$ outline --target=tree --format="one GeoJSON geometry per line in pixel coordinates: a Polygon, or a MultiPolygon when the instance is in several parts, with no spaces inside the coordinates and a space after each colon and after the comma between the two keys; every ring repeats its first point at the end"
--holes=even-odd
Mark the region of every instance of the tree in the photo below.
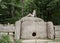
{"type": "Polygon", "coordinates": [[[21,7],[20,0],[1,0],[0,3],[0,23],[7,23],[10,22],[8,23],[13,23],[17,20],[21,18],[21,7]]]}
{"type": "MultiPolygon", "coordinates": [[[[36,9],[37,12],[37,17],[39,17],[45,20],[45,21],[53,21],[54,22],[54,24],[58,24],[59,23],[54,20],[54,18],[58,19],[59,22],[59,19],[55,15],[58,15],[54,13],[57,13],[57,12],[60,9],[60,0],[31,0],[31,1],[27,1],[26,5],[24,6],[28,8],[25,8],[25,11],[26,11],[25,13],[27,14],[26,12],[32,12],[33,9],[36,9]],[[26,11],[27,9],[28,11],[26,11]],[[27,6],[28,6],[28,7],[27,6]]],[[[59,16],[60,17],[60,16],[59,16]]]]}
{"type": "Polygon", "coordinates": [[[36,16],[45,20],[46,21],[53,21],[54,24],[59,24],[60,20],[59,21],[60,17],[60,0],[0,0],[0,23],[9,23],[7,22],[12,23],[13,23],[17,20],[21,19],[21,17],[23,17],[27,15],[28,13],[32,13],[34,9],[36,10],[37,14],[36,16]]]}

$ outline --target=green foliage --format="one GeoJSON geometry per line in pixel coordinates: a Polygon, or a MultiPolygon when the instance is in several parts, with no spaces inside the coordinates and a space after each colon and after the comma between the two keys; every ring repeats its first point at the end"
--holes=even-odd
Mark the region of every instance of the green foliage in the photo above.
{"type": "Polygon", "coordinates": [[[59,14],[58,13],[59,8],[60,10],[60,0],[33,0],[31,1],[26,1],[25,6],[24,4],[25,8],[24,6],[26,12],[25,13],[25,14],[29,14],[28,13],[33,11],[35,8],[37,12],[37,15],[36,16],[41,18],[45,20],[46,21],[53,21],[55,25],[56,24],[59,24],[60,20],[59,21],[60,16],[55,16],[58,15],[60,15],[60,11],[59,14]],[[57,21],[56,22],[56,20],[57,20],[57,21]]]}
{"type": "Polygon", "coordinates": [[[0,40],[0,43],[12,43],[10,40],[9,36],[7,35],[3,35],[0,40]]]}
{"type": "Polygon", "coordinates": [[[37,15],[36,16],[41,18],[45,20],[46,21],[53,21],[55,25],[56,24],[60,24],[59,22],[60,22],[59,18],[60,20],[60,0],[24,0],[24,2],[21,1],[23,0],[0,0],[0,23],[9,23],[7,22],[11,23],[15,23],[15,21],[16,21],[22,17],[23,16],[25,16],[29,13],[33,13],[31,12],[35,9],[37,11],[37,15]],[[22,12],[22,10],[23,10],[23,11],[22,12]],[[22,14],[23,14],[23,15],[22,16],[22,14]]]}
{"type": "Polygon", "coordinates": [[[55,12],[52,16],[53,16],[52,19],[52,21],[55,23],[53,24],[57,24],[60,25],[59,21],[60,23],[60,8],[59,10],[55,12]]]}
{"type": "Polygon", "coordinates": [[[24,16],[28,14],[28,13],[32,13],[32,12],[36,7],[33,1],[35,0],[25,0],[24,5],[24,16]]]}
{"type": "Polygon", "coordinates": [[[22,43],[22,41],[20,40],[16,40],[13,42],[11,41],[9,35],[2,35],[2,37],[0,39],[0,43],[22,43]]]}
{"type": "Polygon", "coordinates": [[[0,3],[0,23],[4,23],[2,24],[7,23],[9,22],[10,23],[15,23],[15,21],[21,18],[21,7],[20,0],[1,0],[0,3]]]}

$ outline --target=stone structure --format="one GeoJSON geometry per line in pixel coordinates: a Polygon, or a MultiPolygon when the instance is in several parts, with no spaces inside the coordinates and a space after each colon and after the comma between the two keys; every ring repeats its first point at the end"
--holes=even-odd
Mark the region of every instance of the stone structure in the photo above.
{"type": "Polygon", "coordinates": [[[55,34],[54,30],[54,26],[52,22],[46,22],[42,19],[34,16],[36,16],[36,11],[34,10],[32,14],[30,12],[29,14],[18,21],[16,21],[15,25],[9,25],[11,24],[5,25],[0,25],[0,33],[1,31],[6,32],[6,31],[9,32],[13,32],[14,33],[15,31],[15,39],[27,39],[25,40],[30,39],[49,39],[47,38],[52,39],[54,39],[55,34]],[[13,29],[13,30],[12,31],[12,29],[13,29]]]}
{"type": "MultiPolygon", "coordinates": [[[[9,23],[6,25],[0,24],[0,36],[2,36],[2,34],[6,33],[7,34],[12,35],[10,36],[14,36],[10,39],[22,39],[22,43],[56,43],[60,43],[60,42],[55,42],[52,40],[46,40],[49,39],[55,39],[53,38],[57,39],[55,38],[60,38],[60,26],[54,26],[52,22],[51,21],[47,22],[46,23],[43,19],[36,17],[36,11],[34,10],[32,14],[30,12],[28,15],[17,21],[16,21],[15,25],[13,24],[9,24],[9,23]],[[3,32],[4,32],[5,33],[3,33],[3,32]],[[9,33],[10,33],[11,34],[9,34],[9,33]],[[53,41],[54,42],[52,42],[52,41],[53,41]]],[[[0,37],[0,38],[1,38],[2,37],[0,37]]]]}
{"type": "Polygon", "coordinates": [[[15,26],[16,30],[15,28],[15,39],[48,39],[46,38],[54,39],[54,27],[52,22],[44,22],[44,20],[40,18],[34,17],[29,17],[31,16],[27,17],[28,16],[24,17],[20,20],[18,21],[16,21],[15,26]]]}
{"type": "MultiPolygon", "coordinates": [[[[34,16],[34,15],[31,14],[27,15],[27,16],[22,18],[23,18],[17,21],[16,21],[15,25],[14,24],[7,24],[7,25],[0,24],[0,36],[2,36],[2,33],[1,32],[4,32],[4,33],[10,33],[15,39],[22,39],[22,43],[60,43],[60,42],[52,42],[52,40],[47,40],[48,39],[60,38],[60,25],[59,26],[54,26],[53,23],[50,21],[49,22],[46,22],[43,19],[34,16]],[[11,33],[12,33],[12,34],[11,33]],[[15,37],[14,36],[15,36],[15,37]]],[[[34,13],[33,13],[34,14],[34,13]]],[[[1,37],[0,38],[1,38],[1,37]]]]}

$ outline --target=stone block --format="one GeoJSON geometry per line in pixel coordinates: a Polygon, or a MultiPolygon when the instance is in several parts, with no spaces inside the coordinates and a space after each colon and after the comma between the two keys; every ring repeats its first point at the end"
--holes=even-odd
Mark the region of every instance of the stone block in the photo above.
{"type": "Polygon", "coordinates": [[[48,40],[38,39],[34,39],[32,40],[22,40],[22,43],[49,43],[47,42],[51,41],[53,40],[48,40]]]}
{"type": "Polygon", "coordinates": [[[21,22],[19,21],[18,20],[15,24],[15,39],[20,39],[20,35],[21,27],[21,22]]]}
{"type": "Polygon", "coordinates": [[[56,26],[55,27],[55,31],[60,31],[60,26],[58,25],[56,26]]]}
{"type": "Polygon", "coordinates": [[[60,42],[47,42],[50,43],[60,43],[60,42]]]}
{"type": "Polygon", "coordinates": [[[52,42],[52,40],[42,39],[36,39],[36,43],[45,43],[52,42]]]}
{"type": "Polygon", "coordinates": [[[54,30],[54,26],[52,22],[47,22],[47,26],[48,32],[48,38],[53,39],[54,39],[55,31],[54,30]]]}
{"type": "Polygon", "coordinates": [[[22,40],[22,43],[35,43],[35,40],[22,40]]]}
{"type": "Polygon", "coordinates": [[[55,31],[55,37],[58,37],[56,38],[60,37],[60,31],[55,31]]]}
{"type": "Polygon", "coordinates": [[[47,37],[46,28],[46,23],[44,22],[33,22],[35,21],[31,22],[25,21],[27,22],[23,22],[22,24],[22,28],[21,37],[23,39],[34,39],[38,38],[36,39],[42,38],[46,38],[47,37]],[[37,34],[34,36],[33,33],[37,34]]]}
{"type": "Polygon", "coordinates": [[[40,38],[38,39],[43,38],[41,39],[46,38],[47,38],[47,34],[46,27],[46,23],[44,22],[36,22],[36,26],[35,26],[37,34],[37,38],[40,38]]]}

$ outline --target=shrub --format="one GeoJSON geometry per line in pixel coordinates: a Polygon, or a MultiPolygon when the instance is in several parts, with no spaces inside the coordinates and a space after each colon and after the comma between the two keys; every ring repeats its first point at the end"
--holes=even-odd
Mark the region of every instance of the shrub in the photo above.
{"type": "Polygon", "coordinates": [[[10,39],[9,35],[2,35],[1,40],[0,38],[0,43],[12,43],[10,39]]]}

